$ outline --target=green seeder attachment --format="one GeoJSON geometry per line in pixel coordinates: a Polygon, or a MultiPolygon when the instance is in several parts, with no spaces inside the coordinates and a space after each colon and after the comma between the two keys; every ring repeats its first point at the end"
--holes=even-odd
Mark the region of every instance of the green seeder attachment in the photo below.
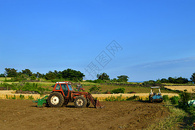
{"type": "Polygon", "coordinates": [[[37,103],[37,107],[43,107],[43,105],[47,103],[47,100],[48,96],[46,96],[42,98],[32,102],[37,103]]]}

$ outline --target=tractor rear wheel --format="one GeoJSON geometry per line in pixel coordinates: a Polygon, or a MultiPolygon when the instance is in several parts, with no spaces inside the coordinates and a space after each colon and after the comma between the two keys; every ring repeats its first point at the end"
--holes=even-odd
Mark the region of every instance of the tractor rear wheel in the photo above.
{"type": "Polygon", "coordinates": [[[50,107],[61,107],[64,103],[64,98],[62,94],[58,92],[54,92],[50,94],[47,100],[48,103],[50,107]]]}
{"type": "Polygon", "coordinates": [[[87,99],[85,97],[79,96],[77,97],[76,97],[74,102],[75,106],[75,107],[80,108],[86,107],[87,103],[87,99]]]}

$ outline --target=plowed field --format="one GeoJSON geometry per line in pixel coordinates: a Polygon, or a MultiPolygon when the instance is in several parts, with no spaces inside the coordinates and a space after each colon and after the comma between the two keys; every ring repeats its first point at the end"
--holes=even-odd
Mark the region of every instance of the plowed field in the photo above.
{"type": "Polygon", "coordinates": [[[96,130],[105,129],[133,129],[131,130],[147,128],[150,125],[157,122],[161,119],[168,116],[169,113],[167,109],[163,107],[163,103],[149,103],[128,101],[116,102],[102,102],[100,103],[106,106],[104,109],[96,109],[91,106],[88,108],[75,108],[73,104],[69,103],[67,107],[55,108],[47,107],[41,108],[37,108],[35,103],[30,100],[4,100],[0,99],[0,124],[1,130],[8,129],[29,129],[27,130],[34,129],[36,130],[41,129],[70,129],[74,130],[78,129],[85,130],[98,129],[96,130]]]}

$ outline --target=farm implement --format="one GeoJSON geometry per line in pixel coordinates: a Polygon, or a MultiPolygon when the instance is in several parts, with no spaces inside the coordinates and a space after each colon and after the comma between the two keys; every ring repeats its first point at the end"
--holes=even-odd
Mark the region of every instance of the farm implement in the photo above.
{"type": "Polygon", "coordinates": [[[92,103],[95,108],[103,108],[104,106],[100,104],[98,100],[94,99],[90,93],[86,92],[82,92],[74,91],[71,85],[71,82],[66,81],[64,82],[56,82],[55,86],[54,86],[53,90],[50,94],[49,96],[46,96],[41,99],[36,100],[38,101],[32,101],[36,103],[37,103],[37,107],[42,107],[46,105],[47,105],[51,107],[58,107],[65,106],[70,102],[74,102],[75,107],[79,108],[88,107],[89,107],[90,103],[92,103]]]}
{"type": "Polygon", "coordinates": [[[189,106],[191,106],[195,107],[195,100],[189,100],[188,103],[189,106]]]}
{"type": "Polygon", "coordinates": [[[156,86],[158,87],[151,87],[151,91],[149,95],[149,102],[153,103],[154,102],[162,102],[163,100],[163,98],[161,94],[160,87],[156,86]],[[159,91],[159,93],[155,93],[153,89],[158,89],[159,91]]]}

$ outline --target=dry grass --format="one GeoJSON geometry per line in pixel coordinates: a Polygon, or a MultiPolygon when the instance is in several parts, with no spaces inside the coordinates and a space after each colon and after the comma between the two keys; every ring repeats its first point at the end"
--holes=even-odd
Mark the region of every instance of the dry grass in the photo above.
{"type": "Polygon", "coordinates": [[[187,92],[191,93],[195,93],[195,86],[166,86],[164,87],[172,90],[175,90],[184,91],[186,88],[187,92]]]}

